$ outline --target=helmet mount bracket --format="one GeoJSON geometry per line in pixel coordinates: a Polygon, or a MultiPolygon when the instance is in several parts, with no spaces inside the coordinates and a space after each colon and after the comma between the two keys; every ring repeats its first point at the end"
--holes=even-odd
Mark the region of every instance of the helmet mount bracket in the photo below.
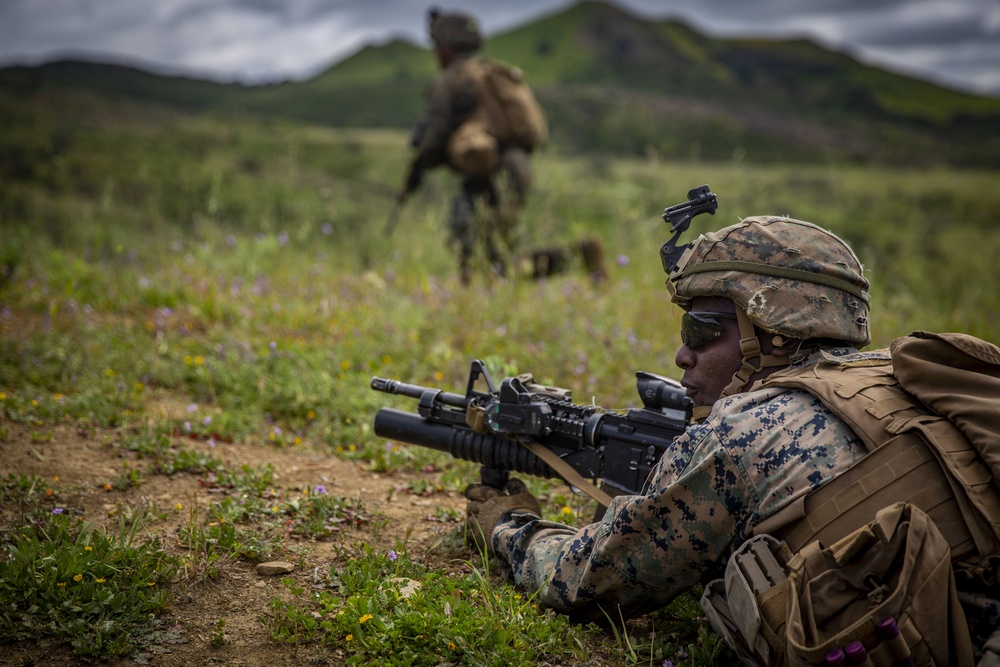
{"type": "Polygon", "coordinates": [[[670,232],[673,236],[661,246],[660,252],[664,270],[669,275],[675,271],[682,255],[691,245],[690,243],[677,247],[677,243],[681,234],[688,229],[693,218],[698,215],[704,213],[714,214],[718,207],[717,196],[710,191],[708,184],[692,189],[688,192],[688,201],[680,203],[664,209],[663,220],[671,225],[670,232]]]}

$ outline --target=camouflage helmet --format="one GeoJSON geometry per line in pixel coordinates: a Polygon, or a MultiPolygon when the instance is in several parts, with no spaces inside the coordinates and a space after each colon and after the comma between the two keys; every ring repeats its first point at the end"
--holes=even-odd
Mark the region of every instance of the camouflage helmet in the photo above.
{"type": "Polygon", "coordinates": [[[735,225],[699,236],[679,260],[667,283],[674,302],[688,310],[691,298],[702,296],[719,296],[731,299],[746,313],[752,323],[765,331],[801,340],[824,338],[847,342],[862,347],[870,343],[868,281],[863,275],[863,267],[850,247],[834,234],[811,223],[783,217],[762,216],[747,218],[735,225]]]}
{"type": "Polygon", "coordinates": [[[467,14],[459,12],[442,12],[433,6],[428,12],[430,36],[435,45],[451,46],[461,50],[473,51],[479,48],[483,41],[479,25],[475,18],[467,14]]]}

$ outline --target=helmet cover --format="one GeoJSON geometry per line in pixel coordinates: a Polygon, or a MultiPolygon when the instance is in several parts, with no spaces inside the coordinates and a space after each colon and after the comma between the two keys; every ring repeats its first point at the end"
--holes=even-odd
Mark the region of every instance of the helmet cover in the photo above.
{"type": "Polygon", "coordinates": [[[459,12],[441,12],[434,7],[428,12],[430,36],[435,45],[451,46],[461,50],[477,50],[482,44],[482,35],[478,23],[475,18],[467,14],[459,12]]]}
{"type": "Polygon", "coordinates": [[[811,223],[777,216],[748,217],[735,225],[700,236],[683,255],[667,282],[673,301],[686,309],[690,309],[690,300],[699,296],[717,296],[731,299],[745,312],[754,324],[765,331],[801,340],[824,338],[847,342],[862,348],[870,342],[868,280],[864,277],[862,265],[850,247],[836,235],[811,223]]]}

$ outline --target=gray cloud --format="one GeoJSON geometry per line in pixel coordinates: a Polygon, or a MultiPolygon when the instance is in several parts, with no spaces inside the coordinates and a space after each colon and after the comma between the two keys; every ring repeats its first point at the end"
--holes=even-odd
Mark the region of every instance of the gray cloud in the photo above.
{"type": "MultiPolygon", "coordinates": [[[[39,0],[0,0],[0,64],[41,62],[82,53],[99,60],[134,60],[153,71],[187,74],[249,83],[308,78],[369,43],[383,43],[398,36],[425,46],[426,9],[433,3],[445,8],[459,7],[478,15],[487,34],[494,34],[571,6],[573,0],[468,0],[448,2],[429,0],[39,0]]],[[[619,4],[636,15],[654,19],[680,18],[706,34],[719,37],[807,37],[876,65],[931,79],[968,90],[1000,94],[1000,0],[754,0],[671,0],[619,0],[619,4]]]]}

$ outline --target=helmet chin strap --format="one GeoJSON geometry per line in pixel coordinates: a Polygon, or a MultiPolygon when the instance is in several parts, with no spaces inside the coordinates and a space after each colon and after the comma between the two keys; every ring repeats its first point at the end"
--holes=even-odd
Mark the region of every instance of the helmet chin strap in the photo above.
{"type": "Polygon", "coordinates": [[[737,307],[736,314],[741,336],[740,345],[742,356],[742,366],[734,375],[731,383],[722,390],[721,397],[729,396],[743,391],[750,382],[751,377],[757,372],[764,368],[787,366],[791,364],[791,358],[786,356],[765,355],[761,354],[760,343],[753,324],[749,317],[741,308],[737,307]],[[754,366],[754,360],[760,360],[754,366]]]}

